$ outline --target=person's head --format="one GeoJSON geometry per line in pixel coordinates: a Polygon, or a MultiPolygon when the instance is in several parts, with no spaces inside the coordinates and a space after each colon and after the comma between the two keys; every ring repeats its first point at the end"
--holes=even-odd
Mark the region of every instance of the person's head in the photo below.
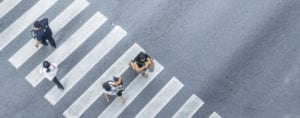
{"type": "Polygon", "coordinates": [[[43,62],[43,67],[47,69],[47,73],[48,72],[50,71],[49,66],[50,68],[50,62],[46,61],[43,62]]]}
{"type": "Polygon", "coordinates": [[[145,62],[146,61],[146,57],[144,53],[142,51],[138,56],[140,57],[138,57],[140,61],[145,62]]]}
{"type": "Polygon", "coordinates": [[[37,20],[37,21],[34,22],[34,28],[39,29],[37,28],[41,28],[41,22],[37,20]]]}
{"type": "Polygon", "coordinates": [[[113,75],[113,79],[115,82],[119,80],[119,78],[114,76],[113,75]]]}
{"type": "Polygon", "coordinates": [[[106,91],[110,91],[111,88],[108,82],[104,82],[106,83],[103,83],[102,87],[103,85],[103,87],[106,91]]]}

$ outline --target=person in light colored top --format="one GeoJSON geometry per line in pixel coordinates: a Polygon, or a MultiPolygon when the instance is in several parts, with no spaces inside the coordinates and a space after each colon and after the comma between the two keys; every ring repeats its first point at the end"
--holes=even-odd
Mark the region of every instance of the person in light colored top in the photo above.
{"type": "Polygon", "coordinates": [[[122,103],[126,102],[125,101],[124,97],[122,95],[123,90],[124,92],[123,84],[121,76],[119,77],[113,77],[113,80],[109,80],[103,83],[103,85],[102,85],[104,89],[104,94],[107,102],[110,102],[109,97],[109,95],[116,95],[120,98],[122,103]]]}
{"type": "Polygon", "coordinates": [[[63,90],[64,88],[63,86],[56,77],[56,76],[58,69],[57,64],[48,62],[49,61],[44,61],[42,67],[40,71],[40,73],[44,75],[44,77],[46,77],[49,81],[53,81],[57,86],[58,88],[63,90]]]}

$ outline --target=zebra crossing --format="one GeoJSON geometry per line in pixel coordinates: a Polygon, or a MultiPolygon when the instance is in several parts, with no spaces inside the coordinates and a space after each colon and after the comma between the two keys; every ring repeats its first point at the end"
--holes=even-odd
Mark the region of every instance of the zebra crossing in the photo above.
{"type": "MultiPolygon", "coordinates": [[[[32,7],[27,11],[13,23],[0,34],[0,52],[6,46],[22,32],[34,21],[39,17],[51,7],[58,1],[56,0],[46,0],[42,1],[39,1],[32,7]]],[[[1,4],[3,4],[2,2],[1,4]]]]}
{"type": "Polygon", "coordinates": [[[155,117],[158,112],[170,101],[183,86],[183,84],[177,79],[173,77],[165,86],[161,89],[149,103],[138,113],[136,117],[138,118],[142,118],[146,116],[147,117],[155,117]]]}
{"type": "MultiPolygon", "coordinates": [[[[71,36],[59,47],[49,56],[45,59],[56,63],[59,64],[74,51],[76,50],[76,48],[80,46],[80,44],[87,40],[89,36],[91,36],[107,19],[106,17],[101,14],[101,13],[98,12],[95,14],[84,24],[71,36]]],[[[38,64],[35,69],[25,77],[34,87],[42,81],[43,77],[39,72],[40,67],[38,64]]]]}
{"type": "Polygon", "coordinates": [[[204,103],[201,99],[194,94],[185,102],[185,103],[176,113],[173,117],[174,118],[179,118],[192,117],[192,116],[204,103]]]}
{"type": "Polygon", "coordinates": [[[48,101],[54,105],[74,86],[96,63],[103,57],[104,57],[106,53],[108,53],[125,35],[126,37],[126,32],[118,26],[116,26],[102,41],[98,43],[98,45],[77,64],[67,75],[62,78],[61,82],[63,83],[67,83],[69,84],[65,87],[64,91],[59,90],[58,88],[54,87],[44,96],[48,101]]]}
{"type": "Polygon", "coordinates": [[[0,5],[0,12],[1,10],[0,15],[0,19],[5,15],[17,5],[22,1],[20,0],[7,0],[3,1],[0,5]]]}
{"type": "MultiPolygon", "coordinates": [[[[111,50],[121,45],[120,43],[127,35],[127,33],[121,26],[115,25],[109,33],[100,41],[68,72],[64,74],[63,78],[60,78],[61,83],[64,85],[65,89],[61,90],[54,86],[43,96],[51,105],[55,106],[60,100],[64,98],[66,94],[72,92],[73,87],[79,83],[79,82],[86,81],[81,79],[90,72],[96,64],[102,61],[102,59],[110,53],[114,53],[111,50]]],[[[113,76],[119,76],[123,75],[125,71],[129,69],[128,62],[134,58],[141,51],[146,52],[138,43],[133,43],[106,71],[84,91],[81,95],[62,112],[62,115],[67,118],[80,118],[103,94],[102,82],[103,82],[109,79],[113,76]]],[[[106,17],[100,12],[98,11],[86,21],[58,47],[47,57],[41,57],[48,61],[57,63],[58,65],[64,61],[68,61],[67,58],[93,35],[95,34],[98,29],[102,28],[102,25],[110,19],[106,17]]],[[[131,105],[144,89],[153,81],[160,81],[155,79],[165,69],[163,65],[159,63],[159,60],[154,60],[155,68],[153,72],[149,72],[148,78],[145,78],[141,75],[136,76],[126,87],[124,94],[126,101],[122,104],[118,99],[114,99],[98,116],[98,118],[113,118],[117,117],[130,105],[131,105]]],[[[8,45],[29,26],[39,17],[48,10],[54,7],[57,0],[42,0],[44,1],[39,1],[35,4],[21,16],[17,19],[0,34],[0,53],[8,45]]],[[[181,90],[185,89],[183,84],[176,77],[172,77],[141,110],[134,116],[138,118],[151,117],[156,117],[159,112],[175,97],[181,97],[176,94],[181,90]]],[[[91,4],[85,0],[75,0],[50,22],[50,26],[54,34],[58,33],[80,13],[91,4]]],[[[30,59],[40,48],[33,47],[34,41],[32,38],[31,40],[18,49],[7,61],[11,63],[17,70],[26,63],[30,63],[30,59]]],[[[191,118],[205,103],[197,95],[192,94],[177,111],[174,112],[173,118],[191,118]]],[[[28,73],[24,78],[35,88],[44,79],[39,72],[42,64],[37,64],[35,68],[28,73]]],[[[4,15],[9,14],[12,9],[22,2],[19,0],[11,1],[5,0],[0,3],[0,18],[2,19],[4,15]]],[[[222,118],[217,112],[213,112],[208,118],[222,118]]]]}
{"type": "MultiPolygon", "coordinates": [[[[76,0],[68,7],[62,12],[49,24],[51,27],[52,31],[54,35],[58,33],[63,27],[75,17],[90,4],[87,1],[83,0],[76,0]]],[[[14,54],[9,60],[10,63],[17,68],[18,68],[24,64],[27,60],[37,52],[40,48],[41,47],[37,48],[31,45],[34,44],[34,40],[32,39],[27,43],[14,54]]]]}

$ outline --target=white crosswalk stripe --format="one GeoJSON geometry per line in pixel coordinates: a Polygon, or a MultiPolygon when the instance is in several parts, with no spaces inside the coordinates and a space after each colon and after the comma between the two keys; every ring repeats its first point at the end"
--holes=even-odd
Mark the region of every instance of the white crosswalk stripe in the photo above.
{"type": "MultiPolygon", "coordinates": [[[[75,17],[90,4],[85,0],[76,0],[70,5],[62,12],[49,24],[53,32],[53,34],[55,34],[57,33],[64,27],[75,17]]],[[[9,62],[17,68],[18,68],[24,64],[27,60],[39,50],[41,46],[38,48],[34,47],[35,41],[34,39],[31,39],[20,49],[11,57],[9,58],[9,62]]]]}
{"type": "Polygon", "coordinates": [[[0,15],[0,19],[5,15],[16,6],[22,1],[20,0],[5,0],[1,2],[0,7],[0,12],[1,10],[0,15]]]}
{"type": "Polygon", "coordinates": [[[0,38],[0,51],[5,47],[12,41],[22,32],[35,20],[41,15],[48,10],[51,6],[55,4],[57,0],[40,0],[32,7],[28,10],[12,24],[2,32],[1,31],[0,38]]]}
{"type": "MultiPolygon", "coordinates": [[[[128,34],[124,29],[117,25],[82,59],[60,80],[66,89],[61,90],[54,86],[44,95],[44,98],[49,101],[50,104],[55,105],[70,92],[73,87],[81,81],[89,81],[87,80],[81,79],[98,63],[107,55],[112,52],[112,49],[118,45],[121,45],[121,41],[128,34]]],[[[112,78],[114,76],[121,76],[129,67],[128,62],[134,58],[140,52],[145,50],[137,44],[135,43],[125,52],[95,81],[63,112],[63,115],[68,118],[78,118],[87,111],[92,104],[103,94],[102,82],[112,78]]],[[[59,64],[66,60],[79,46],[85,43],[87,39],[93,35],[108,19],[98,11],[86,21],[83,22],[81,27],[67,39],[44,60],[59,64]]],[[[115,118],[122,114],[125,110],[140,94],[165,68],[156,60],[154,60],[155,68],[153,72],[146,71],[150,75],[146,78],[139,74],[126,88],[126,90],[123,94],[125,98],[125,103],[121,103],[119,99],[114,100],[99,114],[98,118],[115,118]]],[[[36,20],[55,4],[59,0],[40,0],[35,4],[5,29],[0,33],[0,51],[2,50],[19,35],[31,24],[36,20]]],[[[135,117],[140,118],[156,117],[160,112],[176,95],[184,86],[176,77],[172,77],[168,83],[164,85],[160,91],[139,111],[135,117]]],[[[91,4],[86,0],[75,0],[50,22],[50,26],[52,29],[54,35],[61,31],[68,24],[91,4]]],[[[30,58],[41,49],[41,47],[37,48],[34,46],[35,42],[34,38],[30,40],[7,60],[17,69],[27,62],[28,64],[30,58]]],[[[190,118],[203,106],[204,102],[196,94],[191,95],[177,111],[174,111],[172,118],[190,118]]],[[[35,88],[44,78],[39,72],[42,64],[38,64],[31,72],[26,75],[25,79],[35,88]]],[[[4,16],[21,3],[21,0],[5,0],[0,3],[0,19],[5,18],[4,16]]],[[[213,112],[208,118],[221,118],[220,114],[213,112]]]]}
{"type": "Polygon", "coordinates": [[[194,94],[185,102],[185,103],[174,115],[172,118],[191,118],[196,111],[198,111],[199,107],[200,109],[201,107],[204,103],[201,99],[194,94]]]}
{"type": "Polygon", "coordinates": [[[129,68],[128,62],[138,54],[139,52],[144,51],[139,45],[135,44],[123,54],[119,59],[102,74],[100,78],[99,78],[82,94],[69,108],[65,110],[63,114],[65,117],[72,118],[77,118],[81,116],[102,94],[100,93],[103,93],[102,82],[106,81],[106,80],[110,79],[114,76],[119,76],[129,68]]]}
{"type": "Polygon", "coordinates": [[[175,77],[173,77],[160,91],[156,94],[154,98],[152,98],[150,102],[148,102],[146,106],[136,115],[136,118],[151,118],[156,116],[163,108],[181,89],[184,85],[175,77]]]}
{"type": "Polygon", "coordinates": [[[161,65],[156,61],[154,61],[155,67],[154,71],[149,73],[148,77],[146,79],[141,75],[137,76],[126,88],[126,90],[124,93],[124,95],[126,99],[124,104],[122,104],[119,100],[115,99],[98,117],[99,118],[106,118],[110,117],[113,118],[118,117],[127,106],[137,97],[139,93],[141,93],[144,88],[163,70],[163,66],[161,65]]]}
{"type": "MultiPolygon", "coordinates": [[[[51,62],[54,62],[58,64],[60,63],[74,51],[78,47],[86,40],[88,39],[88,37],[94,33],[94,32],[108,19],[104,16],[99,12],[97,12],[79,29],[58,48],[49,56],[45,59],[51,62]]],[[[38,85],[42,80],[44,78],[39,72],[40,66],[42,65],[38,65],[37,67],[26,76],[26,80],[30,82],[33,86],[34,87],[38,85]]]]}
{"type": "Polygon", "coordinates": [[[99,42],[97,46],[91,51],[67,74],[64,77],[61,81],[62,83],[66,85],[64,90],[63,91],[59,89],[55,86],[44,96],[52,105],[55,105],[71,88],[95,65],[99,61],[119,42],[122,38],[126,36],[127,33],[123,29],[118,26],[117,26],[100,42],[99,42]]]}
{"type": "Polygon", "coordinates": [[[222,118],[218,113],[214,112],[208,117],[211,118],[222,118]]]}

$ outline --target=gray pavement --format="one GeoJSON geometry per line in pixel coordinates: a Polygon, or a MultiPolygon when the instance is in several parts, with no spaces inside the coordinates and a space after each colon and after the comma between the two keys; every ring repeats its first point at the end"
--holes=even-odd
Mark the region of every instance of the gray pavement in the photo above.
{"type": "MultiPolygon", "coordinates": [[[[120,0],[88,0],[90,5],[64,28],[54,36],[59,46],[91,16],[98,10],[107,17],[108,21],[70,56],[60,64],[63,68],[57,76],[62,77],[67,73],[113,28],[113,24],[119,25],[127,31],[127,36],[86,75],[81,80],[63,99],[53,106],[43,97],[48,90],[52,88],[53,84],[44,79],[35,89],[25,80],[25,76],[54,50],[50,47],[42,48],[22,66],[18,70],[9,63],[8,59],[30,39],[29,31],[32,29],[29,27],[0,52],[0,81],[1,91],[0,116],[6,118],[18,118],[23,117],[38,118],[42,117],[53,118],[63,117],[62,113],[67,108],[111,65],[134,43],[137,43],[164,66],[164,71],[152,82],[142,92],[122,113],[119,117],[134,117],[173,76],[177,77],[184,85],[183,89],[159,113],[156,117],[171,117],[190,96],[194,93],[206,103],[194,114],[194,118],[207,118],[214,111],[224,118],[300,118],[300,72],[300,46],[300,39],[300,1],[294,0],[242,0],[238,1],[230,0],[192,0],[188,1],[180,0],[154,0],[150,1],[120,0]]],[[[25,0],[0,20],[0,33],[4,30],[34,4],[38,0],[25,0]]],[[[110,104],[105,102],[104,97],[102,96],[81,116],[85,118],[96,117],[110,104]]],[[[73,1],[59,1],[43,15],[52,19],[73,1]]],[[[137,74],[129,69],[123,75],[127,80],[124,85],[129,84],[137,74]]]]}

